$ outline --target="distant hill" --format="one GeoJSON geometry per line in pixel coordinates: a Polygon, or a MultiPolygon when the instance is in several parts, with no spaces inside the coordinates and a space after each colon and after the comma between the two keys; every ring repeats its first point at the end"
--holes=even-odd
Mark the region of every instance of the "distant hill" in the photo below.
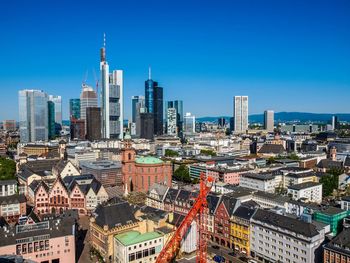
{"type": "MultiPolygon", "coordinates": [[[[345,121],[350,122],[350,114],[344,113],[337,113],[333,114],[329,113],[315,113],[295,112],[279,112],[275,114],[275,121],[280,122],[291,122],[295,121],[304,122],[330,122],[333,116],[337,116],[339,121],[345,121]]],[[[224,117],[228,123],[231,116],[220,116],[216,117],[201,117],[197,118],[198,121],[205,122],[217,122],[218,118],[224,117]]],[[[249,123],[263,122],[264,114],[254,114],[249,116],[249,123]]]]}

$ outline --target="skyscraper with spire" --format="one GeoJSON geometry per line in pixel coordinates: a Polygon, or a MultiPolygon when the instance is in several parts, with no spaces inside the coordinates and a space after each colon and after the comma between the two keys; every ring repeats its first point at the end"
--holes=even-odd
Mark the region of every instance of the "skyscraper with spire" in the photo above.
{"type": "Polygon", "coordinates": [[[104,44],[100,51],[100,60],[101,82],[101,121],[102,137],[108,139],[123,139],[123,70],[115,70],[110,73],[108,63],[106,59],[106,38],[104,33],[104,44]]]}
{"type": "Polygon", "coordinates": [[[158,86],[158,82],[152,80],[151,75],[151,68],[149,67],[148,81],[147,79],[145,82],[145,106],[147,110],[147,113],[151,113],[153,117],[154,121],[154,134],[157,135],[162,135],[163,133],[163,88],[158,86]]]}

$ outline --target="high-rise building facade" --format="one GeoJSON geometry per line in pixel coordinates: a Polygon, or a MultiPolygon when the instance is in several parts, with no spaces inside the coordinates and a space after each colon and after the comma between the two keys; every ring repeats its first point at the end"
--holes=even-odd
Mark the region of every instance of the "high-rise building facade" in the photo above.
{"type": "Polygon", "coordinates": [[[48,141],[48,95],[42,91],[38,90],[20,90],[19,93],[19,118],[20,140],[25,143],[27,142],[44,141],[48,141]]]}
{"type": "Polygon", "coordinates": [[[273,132],[274,130],[274,111],[272,110],[266,110],[264,113],[264,126],[265,130],[267,130],[269,132],[273,132]]]}
{"type": "Polygon", "coordinates": [[[248,96],[235,96],[234,99],[234,131],[237,132],[245,132],[248,128],[248,96]]]}
{"type": "Polygon", "coordinates": [[[56,134],[55,126],[55,106],[54,102],[50,101],[48,101],[48,138],[53,140],[56,134]]]}
{"type": "Polygon", "coordinates": [[[98,105],[97,99],[97,95],[93,88],[85,84],[82,85],[82,90],[80,98],[80,119],[85,120],[86,120],[86,108],[91,107],[97,107],[98,105]]]}
{"type": "Polygon", "coordinates": [[[49,95],[49,101],[52,101],[55,105],[55,123],[56,123],[61,126],[62,126],[62,100],[61,96],[49,95]]]}
{"type": "Polygon", "coordinates": [[[86,110],[86,137],[89,141],[100,140],[101,138],[101,108],[97,107],[88,107],[86,110]]]}
{"type": "Polygon", "coordinates": [[[195,116],[190,113],[186,113],[184,117],[184,127],[183,131],[185,135],[190,135],[195,133],[195,116]]]}
{"type": "Polygon", "coordinates": [[[177,113],[175,108],[168,108],[167,111],[167,134],[172,135],[177,135],[177,113]]]}
{"type": "MultiPolygon", "coordinates": [[[[183,101],[181,100],[176,100],[172,101],[168,101],[166,104],[166,111],[165,111],[167,114],[167,109],[170,108],[175,108],[176,110],[176,123],[178,135],[181,136],[181,135],[183,128],[183,117],[184,119],[183,110],[183,101]]],[[[166,116],[166,119],[168,119],[168,116],[166,116]]]]}
{"type": "Polygon", "coordinates": [[[140,96],[132,96],[132,122],[135,123],[137,122],[137,118],[140,112],[140,108],[144,108],[145,106],[145,98],[146,97],[138,95],[140,96]]]}
{"type": "Polygon", "coordinates": [[[79,98],[75,98],[77,99],[70,99],[69,102],[69,114],[71,120],[71,118],[76,119],[80,119],[80,103],[81,103],[79,98]]]}
{"type": "Polygon", "coordinates": [[[102,121],[101,125],[103,138],[110,138],[117,139],[115,138],[123,139],[123,70],[115,70],[111,73],[109,73],[109,66],[106,60],[106,52],[105,45],[101,48],[100,55],[101,86],[101,115],[102,121]]]}
{"type": "Polygon", "coordinates": [[[152,80],[151,77],[151,72],[149,69],[149,76],[148,80],[145,81],[145,105],[147,112],[153,114],[154,122],[154,134],[159,135],[163,134],[163,88],[158,86],[158,82],[152,80]]]}
{"type": "Polygon", "coordinates": [[[151,139],[150,140],[154,138],[154,118],[152,113],[140,113],[140,138],[149,139],[151,139]]]}

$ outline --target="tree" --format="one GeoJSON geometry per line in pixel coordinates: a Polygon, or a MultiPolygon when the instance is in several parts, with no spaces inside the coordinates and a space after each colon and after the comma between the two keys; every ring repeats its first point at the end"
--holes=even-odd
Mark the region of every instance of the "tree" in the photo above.
{"type": "Polygon", "coordinates": [[[340,176],[331,174],[329,175],[322,176],[320,180],[319,181],[323,186],[323,197],[332,195],[333,191],[338,188],[338,177],[340,176]]]}
{"type": "Polygon", "coordinates": [[[199,152],[203,155],[212,156],[216,156],[217,155],[215,151],[207,149],[203,149],[199,152]]]}
{"type": "Polygon", "coordinates": [[[191,183],[192,181],[189,174],[189,170],[187,166],[183,164],[181,164],[175,171],[173,176],[177,181],[181,181],[187,183],[191,183]]]}
{"type": "Polygon", "coordinates": [[[165,156],[168,157],[175,157],[179,156],[179,153],[176,151],[170,149],[166,149],[165,152],[165,156]]]}
{"type": "Polygon", "coordinates": [[[16,164],[13,160],[0,157],[0,180],[4,180],[15,179],[16,165],[16,164]]]}

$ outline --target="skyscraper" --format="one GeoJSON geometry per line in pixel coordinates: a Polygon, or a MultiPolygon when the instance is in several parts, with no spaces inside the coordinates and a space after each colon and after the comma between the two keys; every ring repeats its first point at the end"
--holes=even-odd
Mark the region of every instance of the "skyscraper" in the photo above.
{"type": "Polygon", "coordinates": [[[82,90],[80,98],[80,119],[85,120],[86,120],[86,108],[91,107],[97,107],[97,95],[93,88],[85,84],[82,85],[82,90]]]}
{"type": "Polygon", "coordinates": [[[154,122],[153,120],[154,126],[154,134],[159,135],[163,134],[163,88],[158,86],[157,82],[152,80],[151,77],[151,69],[149,69],[149,76],[148,80],[145,81],[145,105],[148,113],[152,113],[153,114],[154,122]]]}
{"type": "Polygon", "coordinates": [[[248,128],[248,96],[235,96],[234,99],[234,131],[237,132],[245,132],[248,128]]]}
{"type": "Polygon", "coordinates": [[[195,133],[195,116],[190,113],[186,113],[184,117],[184,129],[183,131],[185,135],[190,135],[195,133]]]}
{"type": "Polygon", "coordinates": [[[71,120],[71,118],[76,119],[80,119],[80,99],[78,98],[74,99],[70,99],[69,102],[69,114],[71,120]]]}
{"type": "Polygon", "coordinates": [[[123,70],[115,70],[111,73],[109,73],[109,66],[106,58],[105,37],[104,39],[104,45],[100,51],[100,60],[101,82],[101,113],[102,121],[101,125],[103,138],[115,138],[123,139],[123,70]]]}
{"type": "Polygon", "coordinates": [[[140,138],[151,139],[155,138],[154,137],[154,118],[152,113],[140,113],[140,138]]]}
{"type": "Polygon", "coordinates": [[[269,132],[273,132],[274,130],[274,111],[270,110],[266,110],[264,113],[264,126],[265,130],[267,130],[269,132]]]}
{"type": "Polygon", "coordinates": [[[140,112],[140,108],[144,108],[145,106],[145,97],[143,96],[132,96],[132,122],[135,123],[137,122],[137,117],[140,112]]]}
{"type": "Polygon", "coordinates": [[[20,138],[21,142],[48,141],[48,98],[47,94],[42,91],[38,90],[20,90],[19,93],[19,116],[20,138]]]}
{"type": "Polygon", "coordinates": [[[55,106],[54,102],[50,101],[48,101],[48,137],[49,139],[53,139],[54,138],[56,134],[55,123],[55,106]]]}
{"type": "Polygon", "coordinates": [[[90,107],[86,108],[86,137],[89,141],[100,140],[101,138],[101,108],[97,107],[90,107]]]}
{"type": "Polygon", "coordinates": [[[176,123],[177,117],[176,119],[177,113],[175,108],[168,108],[167,111],[167,134],[172,135],[177,135],[177,121],[176,123]]]}
{"type": "MultiPolygon", "coordinates": [[[[183,128],[183,117],[184,119],[183,112],[183,101],[181,100],[176,100],[172,101],[168,101],[166,104],[166,111],[165,111],[167,114],[167,109],[170,108],[175,108],[176,110],[176,123],[178,135],[181,136],[181,135],[183,128]]],[[[167,115],[166,118],[167,119],[168,119],[167,115]]]]}
{"type": "Polygon", "coordinates": [[[61,127],[62,125],[62,100],[61,96],[49,95],[49,101],[52,101],[55,105],[55,123],[60,125],[61,127]]]}

